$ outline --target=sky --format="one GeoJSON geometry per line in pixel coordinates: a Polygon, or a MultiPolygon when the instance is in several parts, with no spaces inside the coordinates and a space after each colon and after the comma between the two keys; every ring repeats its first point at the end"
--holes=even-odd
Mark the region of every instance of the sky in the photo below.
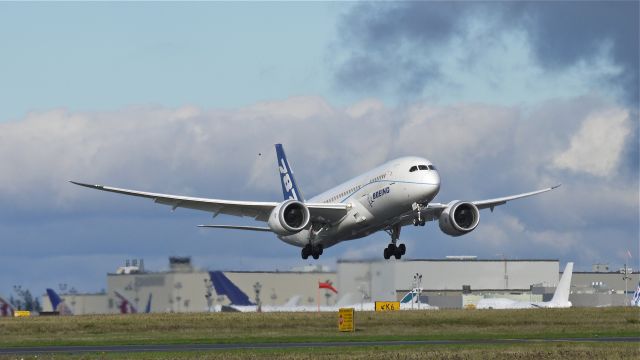
{"type": "MultiPolygon", "coordinates": [[[[189,255],[197,267],[227,270],[285,270],[313,262],[300,259],[300,249],[286,245],[270,234],[197,229],[199,223],[254,225],[253,221],[182,209],[174,211],[149,201],[79,188],[67,183],[67,179],[163,193],[241,200],[278,201],[281,195],[273,143],[283,143],[301,189],[309,197],[384,162],[403,155],[425,156],[438,166],[443,183],[436,201],[488,199],[563,183],[556,191],[482,212],[479,227],[463,237],[447,237],[434,222],[422,228],[404,227],[401,236],[409,258],[442,258],[448,255],[475,255],[480,258],[547,259],[576,262],[576,271],[588,271],[594,263],[609,263],[614,270],[627,262],[639,269],[639,38],[638,2],[590,2],[352,2],[132,3],[0,3],[0,285],[0,294],[10,295],[15,284],[39,293],[63,283],[87,293],[105,288],[105,275],[132,258],[143,258],[149,270],[167,270],[169,255],[189,255]]],[[[336,259],[380,259],[389,238],[384,232],[329,248],[317,263],[334,267],[336,259]]]]}

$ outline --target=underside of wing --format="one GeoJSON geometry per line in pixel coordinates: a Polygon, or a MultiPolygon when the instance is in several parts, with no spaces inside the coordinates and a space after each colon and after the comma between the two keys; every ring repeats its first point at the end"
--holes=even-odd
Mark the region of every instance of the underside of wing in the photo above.
{"type": "MultiPolygon", "coordinates": [[[[491,199],[475,201],[470,202],[479,209],[483,209],[490,208],[492,211],[494,207],[506,204],[507,202],[532,196],[547,192],[558,188],[560,185],[525,193],[503,197],[491,199]]],[[[446,209],[449,204],[437,203],[431,203],[421,208],[420,213],[421,218],[425,221],[431,221],[438,220],[442,212],[446,209]]],[[[392,220],[389,225],[399,224],[402,226],[413,224],[413,219],[417,216],[416,211],[410,211],[392,220]]]]}
{"type": "Polygon", "coordinates": [[[315,223],[334,224],[341,221],[347,215],[349,208],[348,204],[338,203],[331,204],[319,203],[306,203],[305,205],[309,209],[311,221],[315,223]]]}
{"type": "Polygon", "coordinates": [[[260,221],[267,221],[270,213],[278,204],[277,202],[263,202],[237,201],[191,197],[154,193],[131,190],[99,185],[94,185],[70,181],[72,183],[81,186],[93,189],[133,196],[148,198],[153,200],[157,203],[170,206],[175,210],[177,208],[186,208],[210,212],[215,216],[221,214],[244,217],[250,217],[260,221]]]}

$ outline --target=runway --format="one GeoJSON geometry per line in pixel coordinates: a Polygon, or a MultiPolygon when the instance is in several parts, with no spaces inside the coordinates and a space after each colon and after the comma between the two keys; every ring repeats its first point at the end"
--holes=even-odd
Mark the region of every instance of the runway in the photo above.
{"type": "Polygon", "coordinates": [[[199,344],[159,344],[137,345],[107,345],[85,346],[46,346],[28,347],[0,348],[0,355],[36,354],[59,353],[70,353],[74,354],[85,353],[99,353],[110,352],[114,353],[149,352],[211,351],[230,350],[282,349],[318,347],[352,347],[385,346],[428,345],[481,345],[539,343],[548,343],[595,342],[599,343],[610,342],[626,343],[635,342],[640,343],[640,337],[604,337],[600,338],[566,338],[544,339],[482,339],[460,340],[431,340],[397,341],[314,342],[253,343],[199,344]]]}

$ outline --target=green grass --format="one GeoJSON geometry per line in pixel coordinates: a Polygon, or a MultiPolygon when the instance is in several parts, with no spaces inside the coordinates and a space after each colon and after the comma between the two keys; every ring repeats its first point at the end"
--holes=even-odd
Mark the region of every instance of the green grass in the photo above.
{"type": "Polygon", "coordinates": [[[466,310],[408,311],[381,313],[367,312],[356,312],[356,333],[338,333],[337,328],[337,313],[237,313],[157,314],[50,317],[15,318],[0,318],[0,347],[51,345],[91,345],[169,343],[228,343],[332,341],[410,340],[433,339],[553,338],[571,337],[640,336],[640,313],[637,308],[618,308],[533,309],[529,310],[466,310]]]}

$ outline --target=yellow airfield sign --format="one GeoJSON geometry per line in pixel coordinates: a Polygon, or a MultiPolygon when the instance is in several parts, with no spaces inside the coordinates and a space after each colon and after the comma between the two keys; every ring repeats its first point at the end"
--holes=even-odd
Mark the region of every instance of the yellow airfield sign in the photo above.
{"type": "Polygon", "coordinates": [[[376,301],[375,304],[375,311],[395,311],[400,310],[400,302],[398,301],[376,301]]]}
{"type": "Polygon", "coordinates": [[[339,311],[338,325],[339,331],[344,332],[351,332],[355,331],[354,308],[340,308],[339,311]]]}
{"type": "Polygon", "coordinates": [[[14,312],[14,316],[17,317],[27,317],[31,316],[31,312],[29,311],[24,311],[18,310],[14,312]]]}

